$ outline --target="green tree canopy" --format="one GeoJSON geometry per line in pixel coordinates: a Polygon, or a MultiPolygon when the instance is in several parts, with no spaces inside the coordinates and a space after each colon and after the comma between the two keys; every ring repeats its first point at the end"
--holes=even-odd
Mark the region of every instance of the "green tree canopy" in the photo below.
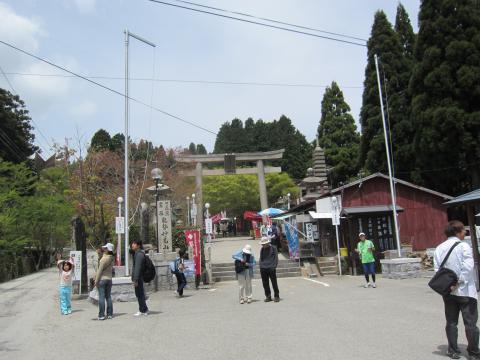
{"type": "MultiPolygon", "coordinates": [[[[245,210],[260,210],[260,202],[258,186],[258,178],[254,175],[226,175],[222,176],[212,176],[206,178],[203,189],[204,201],[211,204],[210,212],[214,214],[226,209],[229,216],[241,216],[245,210]]],[[[273,204],[277,201],[279,197],[291,193],[294,198],[299,192],[298,188],[285,172],[280,174],[267,174],[266,179],[268,198],[269,203],[273,204]]]]}
{"type": "Polygon", "coordinates": [[[284,148],[285,152],[283,158],[280,163],[282,170],[287,172],[292,178],[299,179],[303,178],[306,173],[306,169],[311,165],[312,148],[302,133],[294,127],[291,120],[283,114],[279,119],[272,122],[266,122],[259,120],[255,122],[250,118],[246,120],[244,127],[241,120],[237,119],[224,123],[220,129],[215,142],[214,153],[234,153],[278,150],[284,148]]]}
{"type": "Polygon", "coordinates": [[[33,128],[30,123],[31,119],[23,101],[17,96],[5,90],[0,88],[0,158],[14,163],[20,163],[25,161],[39,149],[34,144],[34,135],[32,132],[33,128]]]}
{"type": "Polygon", "coordinates": [[[90,143],[90,147],[89,150],[96,151],[107,151],[111,149],[112,145],[112,140],[109,133],[105,130],[103,129],[99,129],[93,136],[90,143]]]}
{"type": "Polygon", "coordinates": [[[196,147],[196,154],[202,155],[207,154],[207,151],[204,145],[202,144],[197,144],[196,147]]]}
{"type": "Polygon", "coordinates": [[[357,175],[358,170],[357,166],[360,137],[357,131],[354,119],[350,113],[350,108],[344,99],[343,93],[336,82],[332,82],[331,86],[326,89],[322,102],[321,118],[318,130],[319,145],[324,149],[327,165],[330,169],[330,176],[331,186],[335,187],[341,182],[345,182],[350,178],[357,175]]]}
{"type": "Polygon", "coordinates": [[[414,179],[433,188],[454,195],[480,186],[480,56],[480,9],[478,2],[470,0],[424,0],[421,4],[419,16],[419,31],[415,53],[417,61],[410,84],[412,96],[412,111],[415,134],[414,143],[416,157],[414,179]]]}

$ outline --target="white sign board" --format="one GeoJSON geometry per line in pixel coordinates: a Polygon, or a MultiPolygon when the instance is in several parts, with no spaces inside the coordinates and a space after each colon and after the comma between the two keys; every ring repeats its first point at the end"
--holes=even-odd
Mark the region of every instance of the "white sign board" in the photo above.
{"type": "Polygon", "coordinates": [[[335,197],[331,197],[330,199],[331,205],[332,221],[332,225],[340,225],[340,221],[341,203],[341,199],[340,195],[335,197]]]}
{"type": "Polygon", "coordinates": [[[205,220],[205,228],[206,234],[212,234],[213,232],[213,224],[212,219],[208,218],[206,219],[205,220]]]}
{"type": "Polygon", "coordinates": [[[73,260],[74,266],[74,273],[73,282],[75,283],[79,283],[79,292],[81,295],[81,283],[82,263],[82,252],[80,251],[70,251],[70,256],[73,260]]]}
{"type": "Polygon", "coordinates": [[[313,230],[313,224],[311,223],[306,223],[305,225],[306,229],[307,241],[312,242],[314,241],[313,230]]]}
{"type": "Polygon", "coordinates": [[[116,234],[124,234],[125,232],[125,221],[124,217],[116,217],[116,234]]]}
{"type": "Polygon", "coordinates": [[[171,206],[169,200],[162,200],[157,203],[158,214],[157,218],[159,222],[158,227],[158,236],[159,242],[158,247],[158,251],[164,253],[172,252],[172,239],[171,216],[171,206]]]}

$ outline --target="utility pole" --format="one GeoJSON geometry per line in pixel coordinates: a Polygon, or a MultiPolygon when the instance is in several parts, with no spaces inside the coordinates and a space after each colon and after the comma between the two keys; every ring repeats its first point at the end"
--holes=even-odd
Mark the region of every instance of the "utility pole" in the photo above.
{"type": "Polygon", "coordinates": [[[124,161],[125,193],[124,197],[125,207],[124,213],[125,219],[125,273],[127,277],[129,274],[129,259],[128,255],[129,239],[129,90],[129,66],[128,62],[129,58],[129,38],[131,37],[155,48],[156,45],[130,32],[127,28],[124,32],[125,36],[125,124],[124,155],[124,161]]]}

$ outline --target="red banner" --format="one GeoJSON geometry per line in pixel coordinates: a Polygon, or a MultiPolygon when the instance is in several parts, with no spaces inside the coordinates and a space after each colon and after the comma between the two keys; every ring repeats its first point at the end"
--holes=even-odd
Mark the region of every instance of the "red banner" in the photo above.
{"type": "Polygon", "coordinates": [[[222,217],[220,213],[218,214],[214,214],[216,215],[211,216],[212,221],[214,224],[220,222],[220,221],[222,217]]]}
{"type": "Polygon", "coordinates": [[[197,275],[201,275],[201,269],[200,265],[201,257],[200,231],[196,230],[186,230],[185,232],[185,236],[188,246],[191,246],[193,249],[193,253],[195,270],[195,274],[197,275]]]}

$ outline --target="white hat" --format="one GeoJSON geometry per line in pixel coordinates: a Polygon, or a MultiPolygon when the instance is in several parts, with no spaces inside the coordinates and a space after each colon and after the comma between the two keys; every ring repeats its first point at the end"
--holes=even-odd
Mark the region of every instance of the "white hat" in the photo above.
{"type": "Polygon", "coordinates": [[[361,236],[365,236],[365,234],[366,233],[360,232],[358,236],[360,237],[361,236]]]}
{"type": "Polygon", "coordinates": [[[104,245],[103,244],[102,249],[105,249],[105,247],[108,251],[113,252],[114,248],[114,245],[112,243],[108,243],[104,245]]]}
{"type": "Polygon", "coordinates": [[[269,244],[270,242],[271,241],[269,237],[264,236],[260,239],[262,240],[259,242],[260,245],[269,244]]]}
{"type": "Polygon", "coordinates": [[[243,253],[250,254],[252,253],[251,245],[247,244],[246,244],[242,250],[243,253]]]}

